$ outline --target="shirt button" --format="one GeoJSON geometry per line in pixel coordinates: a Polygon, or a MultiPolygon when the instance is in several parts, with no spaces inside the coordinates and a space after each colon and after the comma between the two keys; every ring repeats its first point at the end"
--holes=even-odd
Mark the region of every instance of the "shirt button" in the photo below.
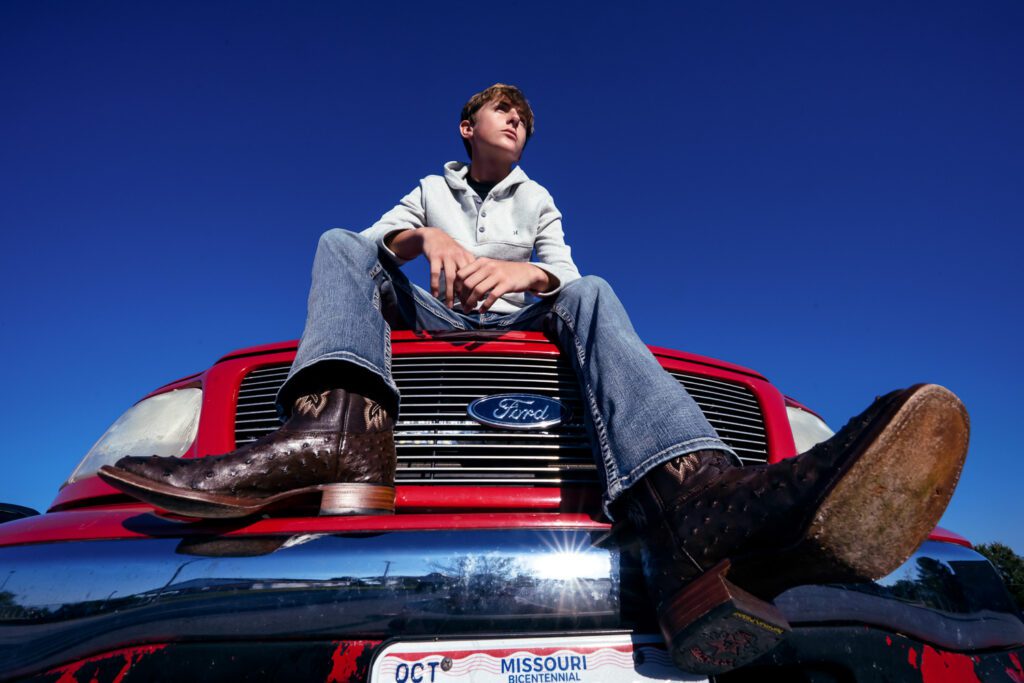
{"type": "Polygon", "coordinates": [[[480,226],[478,231],[482,233],[485,232],[485,228],[484,226],[480,226]]]}
{"type": "Polygon", "coordinates": [[[486,211],[482,211],[481,214],[482,217],[486,217],[487,214],[486,211]]]}

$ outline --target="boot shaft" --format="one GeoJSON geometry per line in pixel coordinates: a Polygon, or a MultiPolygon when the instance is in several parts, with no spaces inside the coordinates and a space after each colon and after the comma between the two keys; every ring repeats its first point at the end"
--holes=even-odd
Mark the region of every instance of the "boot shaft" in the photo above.
{"type": "Polygon", "coordinates": [[[739,466],[738,459],[726,452],[717,450],[699,450],[679,456],[663,463],[652,470],[625,493],[623,510],[634,531],[643,535],[663,522],[671,507],[687,497],[687,493],[704,489],[724,473],[739,466]]]}
{"type": "Polygon", "coordinates": [[[291,415],[283,428],[289,431],[300,432],[330,432],[377,433],[393,430],[394,420],[392,415],[379,403],[367,397],[339,388],[301,396],[295,400],[291,415]]]}

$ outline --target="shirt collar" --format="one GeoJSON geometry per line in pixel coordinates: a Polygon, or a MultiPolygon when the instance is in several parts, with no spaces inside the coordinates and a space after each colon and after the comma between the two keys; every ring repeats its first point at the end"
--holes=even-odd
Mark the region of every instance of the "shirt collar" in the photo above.
{"type": "MultiPolygon", "coordinates": [[[[469,164],[457,161],[451,161],[444,164],[446,182],[453,190],[464,191],[472,191],[466,179],[469,168],[469,164]]],[[[494,197],[506,194],[515,186],[529,180],[524,171],[517,164],[509,174],[492,189],[491,193],[494,197]]]]}

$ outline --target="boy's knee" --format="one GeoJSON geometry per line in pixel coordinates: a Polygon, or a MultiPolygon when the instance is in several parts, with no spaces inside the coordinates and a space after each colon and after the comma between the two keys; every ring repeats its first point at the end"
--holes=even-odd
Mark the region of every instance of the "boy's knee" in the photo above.
{"type": "Polygon", "coordinates": [[[586,275],[565,285],[559,295],[560,297],[568,295],[583,299],[592,298],[600,298],[601,296],[614,295],[611,285],[601,277],[592,275],[586,275]]]}
{"type": "Polygon", "coordinates": [[[332,246],[344,244],[354,238],[359,236],[358,234],[348,230],[339,228],[333,228],[326,231],[320,236],[319,245],[332,246]]]}
{"type": "Polygon", "coordinates": [[[376,254],[376,247],[374,243],[359,233],[339,228],[335,228],[326,231],[319,237],[318,249],[326,249],[337,252],[348,252],[354,249],[372,250],[376,254]]]}

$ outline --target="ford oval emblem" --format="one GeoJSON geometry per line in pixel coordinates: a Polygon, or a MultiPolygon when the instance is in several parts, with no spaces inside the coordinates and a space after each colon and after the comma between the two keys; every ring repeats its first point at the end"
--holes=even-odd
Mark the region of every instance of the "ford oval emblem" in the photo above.
{"type": "Polygon", "coordinates": [[[474,420],[484,425],[508,429],[523,430],[542,429],[554,426],[570,419],[571,413],[567,406],[556,400],[545,396],[533,394],[501,394],[488,396],[472,401],[467,407],[467,413],[474,420]]]}

